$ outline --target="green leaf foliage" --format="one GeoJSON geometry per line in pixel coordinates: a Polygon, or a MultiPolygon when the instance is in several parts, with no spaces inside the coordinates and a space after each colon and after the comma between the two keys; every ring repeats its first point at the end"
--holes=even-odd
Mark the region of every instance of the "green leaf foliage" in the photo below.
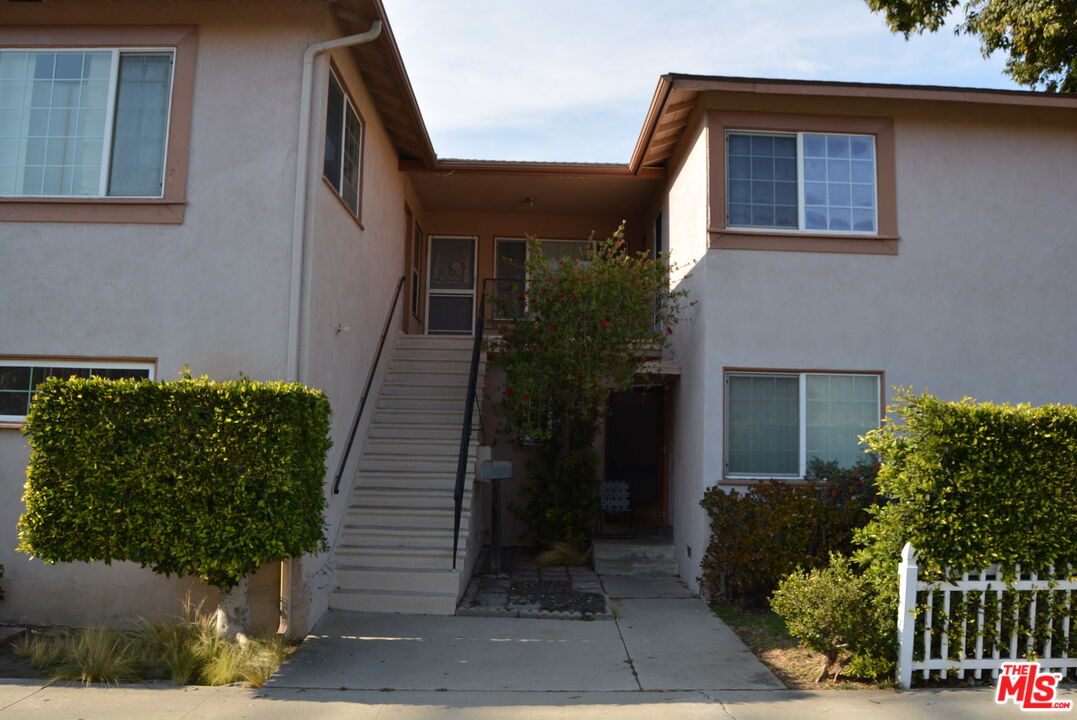
{"type": "Polygon", "coordinates": [[[173,382],[51,378],[39,385],[23,429],[31,448],[24,501],[27,507],[19,522],[20,551],[50,562],[131,560],[162,574],[192,575],[220,588],[230,588],[262,564],[324,549],[324,464],[331,442],[328,437],[330,406],[325,394],[296,384],[249,381],[218,382],[189,376],[173,382]]]}
{"type": "Polygon", "coordinates": [[[711,535],[702,564],[704,588],[710,597],[747,606],[762,606],[783,576],[800,568],[817,568],[826,564],[831,553],[851,552],[853,532],[871,518],[864,509],[879,501],[874,484],[878,464],[867,459],[853,468],[841,468],[835,463],[813,459],[809,464],[806,484],[771,481],[753,485],[744,492],[713,487],[707,490],[701,504],[710,517],[711,535]]]}
{"type": "Polygon", "coordinates": [[[873,522],[861,531],[859,542],[865,546],[864,559],[897,563],[901,547],[908,541],[916,548],[921,566],[937,572],[947,567],[958,573],[999,564],[1011,577],[1016,563],[1034,571],[1077,562],[1077,406],[996,405],[967,399],[949,403],[927,394],[916,395],[901,389],[891,409],[903,422],[888,421],[865,437],[868,445],[883,461],[877,480],[881,493],[892,501],[875,509],[873,522]]]}
{"type": "Polygon", "coordinates": [[[623,224],[610,238],[595,243],[588,255],[579,259],[547,259],[538,240],[529,237],[525,273],[527,280],[500,287],[493,297],[498,317],[512,319],[487,346],[489,363],[506,371],[506,387],[495,408],[504,430],[517,438],[527,437],[538,446],[527,464],[529,484],[523,492],[527,507],[516,509],[540,547],[564,541],[584,549],[597,512],[597,459],[592,448],[611,392],[629,388],[649,354],[661,351],[674,331],[684,293],[670,290],[668,265],[644,253],[632,254],[626,251],[623,224]]]}
{"type": "MultiPolygon", "coordinates": [[[[1072,0],[968,0],[965,4],[965,19],[954,32],[979,36],[984,57],[999,49],[1007,53],[1006,72],[1019,84],[1035,87],[1041,85],[1050,92],[1077,93],[1077,3],[1072,0]]],[[[903,33],[907,39],[912,32],[936,31],[942,27],[950,13],[961,4],[958,0],[865,0],[872,10],[884,13],[891,30],[903,33]]]]}
{"type": "MultiPolygon", "coordinates": [[[[1044,572],[1052,566],[1077,565],[1077,406],[996,405],[967,399],[953,403],[902,388],[888,411],[900,417],[867,434],[865,441],[883,462],[876,483],[889,502],[871,508],[872,520],[856,532],[855,543],[861,547],[854,554],[872,588],[873,606],[864,616],[889,633],[889,643],[874,653],[876,662],[891,664],[896,656],[896,623],[898,600],[898,567],[901,549],[907,541],[916,548],[921,579],[935,580],[999,564],[1004,581],[1014,580],[1018,563],[1024,571],[1044,572]]],[[[1027,614],[1013,611],[1006,616],[1026,618],[1027,614]]]]}

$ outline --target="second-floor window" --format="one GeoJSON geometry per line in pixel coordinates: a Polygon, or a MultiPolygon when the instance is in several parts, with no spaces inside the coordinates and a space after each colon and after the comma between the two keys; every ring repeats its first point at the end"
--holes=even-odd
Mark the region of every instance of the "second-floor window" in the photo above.
{"type": "Polygon", "coordinates": [[[878,234],[875,138],[870,135],[809,132],[791,133],[754,132],[730,130],[726,134],[727,184],[726,227],[756,229],[761,228],[823,233],[878,234]]]}
{"type": "Polygon", "coordinates": [[[362,158],[363,123],[335,74],[330,73],[328,93],[325,142],[324,175],[356,217],[360,216],[361,170],[362,158]]]}
{"type": "Polygon", "coordinates": [[[175,50],[150,48],[112,49],[44,50],[7,49],[0,51],[0,197],[162,197],[175,50]]]}

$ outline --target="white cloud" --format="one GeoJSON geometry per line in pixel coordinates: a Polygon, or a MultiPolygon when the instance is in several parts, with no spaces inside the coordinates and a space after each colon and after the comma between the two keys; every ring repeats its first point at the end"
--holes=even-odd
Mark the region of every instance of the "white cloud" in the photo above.
{"type": "MultiPolygon", "coordinates": [[[[387,11],[436,149],[441,155],[488,156],[481,147],[481,130],[497,130],[500,138],[510,129],[548,136],[556,145],[558,136],[578,132],[579,119],[590,109],[606,109],[606,115],[642,118],[660,74],[672,71],[705,74],[1009,87],[1014,85],[1001,73],[1002,58],[982,61],[975,38],[957,37],[947,31],[906,41],[886,30],[882,17],[871,13],[863,0],[649,0],[385,0],[387,11]],[[474,147],[457,144],[464,135],[474,147]],[[568,123],[559,134],[558,122],[568,123]]],[[[621,135],[622,129],[609,128],[606,132],[621,135]]],[[[623,162],[630,148],[617,153],[623,162]]],[[[566,137],[564,148],[577,145],[566,137]]]]}

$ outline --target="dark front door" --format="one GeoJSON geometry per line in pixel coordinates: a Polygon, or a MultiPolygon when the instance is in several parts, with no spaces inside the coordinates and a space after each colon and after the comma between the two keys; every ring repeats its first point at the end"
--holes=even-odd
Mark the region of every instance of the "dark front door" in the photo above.
{"type": "Polygon", "coordinates": [[[608,481],[624,480],[629,485],[632,510],[631,531],[636,534],[653,533],[662,530],[667,524],[667,512],[664,464],[664,399],[662,387],[616,393],[611,396],[606,431],[605,475],[608,481]]]}

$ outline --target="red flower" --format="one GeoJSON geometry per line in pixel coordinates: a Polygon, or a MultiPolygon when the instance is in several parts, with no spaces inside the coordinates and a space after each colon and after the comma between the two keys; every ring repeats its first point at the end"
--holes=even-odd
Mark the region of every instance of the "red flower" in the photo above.
{"type": "Polygon", "coordinates": [[[666,329],[666,333],[670,335],[673,333],[673,329],[671,327],[667,327],[666,329]]]}
{"type": "Polygon", "coordinates": [[[529,395],[527,394],[523,394],[522,397],[522,401],[526,403],[527,402],[529,402],[529,395]]]}
{"type": "Polygon", "coordinates": [[[550,330],[554,330],[555,328],[555,327],[554,323],[548,323],[548,329],[550,330]]]}
{"type": "Polygon", "coordinates": [[[504,392],[505,397],[506,396],[511,396],[514,394],[514,390],[511,388],[506,388],[504,392]]]}
{"type": "Polygon", "coordinates": [[[609,322],[608,319],[604,319],[606,318],[602,319],[601,323],[603,327],[608,326],[609,322]]]}

